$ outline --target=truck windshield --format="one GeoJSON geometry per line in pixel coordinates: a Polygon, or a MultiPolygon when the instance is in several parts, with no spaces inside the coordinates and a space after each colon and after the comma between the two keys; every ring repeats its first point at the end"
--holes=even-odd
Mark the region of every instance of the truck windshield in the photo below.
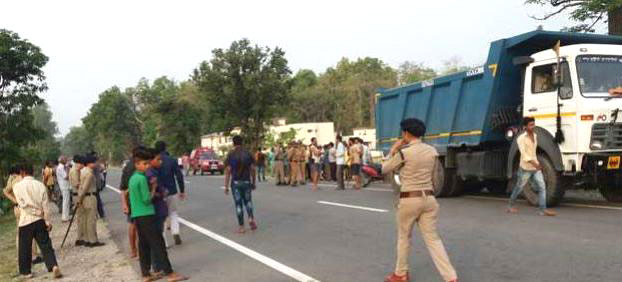
{"type": "Polygon", "coordinates": [[[609,91],[621,87],[622,87],[622,56],[600,55],[586,55],[577,57],[577,66],[580,88],[583,96],[588,97],[610,97],[609,91]]]}

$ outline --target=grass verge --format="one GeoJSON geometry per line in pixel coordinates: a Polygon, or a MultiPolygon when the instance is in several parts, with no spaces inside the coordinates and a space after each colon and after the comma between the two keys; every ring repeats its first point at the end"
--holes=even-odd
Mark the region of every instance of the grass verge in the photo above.
{"type": "Polygon", "coordinates": [[[16,277],[17,273],[17,261],[16,254],[17,254],[15,242],[16,230],[15,218],[12,211],[7,213],[7,214],[0,216],[0,281],[8,281],[16,277]]]}

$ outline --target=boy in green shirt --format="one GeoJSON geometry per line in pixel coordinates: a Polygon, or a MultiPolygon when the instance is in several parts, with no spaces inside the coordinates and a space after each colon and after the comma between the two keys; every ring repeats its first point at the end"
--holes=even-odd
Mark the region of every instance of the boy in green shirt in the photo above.
{"type": "Polygon", "coordinates": [[[129,181],[129,193],[131,212],[131,217],[135,222],[137,228],[139,240],[139,258],[143,281],[155,281],[162,277],[160,275],[150,273],[152,252],[157,265],[163,267],[161,269],[169,282],[181,281],[190,279],[173,271],[167,253],[162,233],[158,231],[156,223],[155,209],[152,200],[156,191],[151,188],[145,175],[150,162],[155,156],[147,149],[136,149],[134,156],[135,171],[129,181]]]}

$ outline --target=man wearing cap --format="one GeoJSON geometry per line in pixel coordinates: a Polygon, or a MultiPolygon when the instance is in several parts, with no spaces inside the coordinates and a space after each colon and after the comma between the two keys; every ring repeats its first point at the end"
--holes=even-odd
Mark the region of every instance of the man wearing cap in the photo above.
{"type": "Polygon", "coordinates": [[[277,145],[274,152],[274,161],[273,165],[274,169],[274,173],[276,181],[276,185],[283,185],[286,183],[284,169],[284,165],[283,161],[284,157],[284,153],[280,145],[277,145]]]}
{"type": "Polygon", "coordinates": [[[297,153],[296,144],[295,142],[291,142],[287,151],[287,159],[289,160],[290,168],[289,178],[289,182],[292,187],[294,187],[297,185],[298,175],[299,166],[297,158],[297,153]]]}
{"type": "MultiPolygon", "coordinates": [[[[83,159],[80,155],[75,155],[73,159],[74,164],[71,169],[69,173],[69,183],[71,187],[71,192],[73,197],[78,197],[78,193],[80,189],[80,172],[83,168],[83,159]]],[[[74,211],[77,222],[77,238],[75,242],[76,246],[80,246],[85,245],[85,227],[84,223],[85,223],[83,216],[84,212],[82,207],[77,206],[76,210],[74,211]]]]}
{"type": "Polygon", "coordinates": [[[95,175],[94,174],[94,169],[96,165],[96,157],[92,155],[88,155],[84,157],[84,167],[80,172],[80,182],[77,202],[77,206],[82,208],[81,218],[83,219],[85,240],[84,246],[91,247],[97,247],[102,246],[105,244],[98,241],[96,225],[97,219],[97,205],[96,192],[97,192],[95,175]]]}
{"type": "Polygon", "coordinates": [[[410,253],[410,243],[412,229],[415,224],[419,227],[421,234],[434,262],[444,281],[457,282],[457,274],[450,261],[436,229],[436,225],[439,209],[439,205],[434,197],[433,178],[438,156],[436,149],[429,145],[422,143],[421,137],[425,135],[426,127],[422,121],[413,118],[403,120],[400,124],[402,131],[402,137],[392,147],[389,154],[389,158],[382,167],[382,173],[387,174],[398,170],[402,185],[400,191],[396,214],[398,228],[397,253],[397,259],[395,271],[385,278],[384,282],[398,282],[409,281],[409,265],[408,260],[410,253]]]}

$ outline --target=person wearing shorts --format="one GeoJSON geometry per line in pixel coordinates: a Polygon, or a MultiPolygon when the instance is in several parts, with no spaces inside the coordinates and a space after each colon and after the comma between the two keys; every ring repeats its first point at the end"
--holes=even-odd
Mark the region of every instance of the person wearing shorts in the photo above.
{"type": "Polygon", "coordinates": [[[312,188],[313,191],[317,191],[318,188],[319,176],[321,169],[321,164],[320,160],[321,158],[321,151],[317,143],[317,140],[314,136],[311,140],[311,144],[309,147],[310,154],[312,162],[310,165],[312,188]]]}
{"type": "Polygon", "coordinates": [[[360,144],[358,144],[358,140],[355,138],[350,138],[349,141],[350,145],[349,150],[349,155],[351,159],[351,174],[355,182],[354,187],[355,189],[360,190],[361,188],[361,177],[360,179],[361,161],[362,149],[360,144]]]}

